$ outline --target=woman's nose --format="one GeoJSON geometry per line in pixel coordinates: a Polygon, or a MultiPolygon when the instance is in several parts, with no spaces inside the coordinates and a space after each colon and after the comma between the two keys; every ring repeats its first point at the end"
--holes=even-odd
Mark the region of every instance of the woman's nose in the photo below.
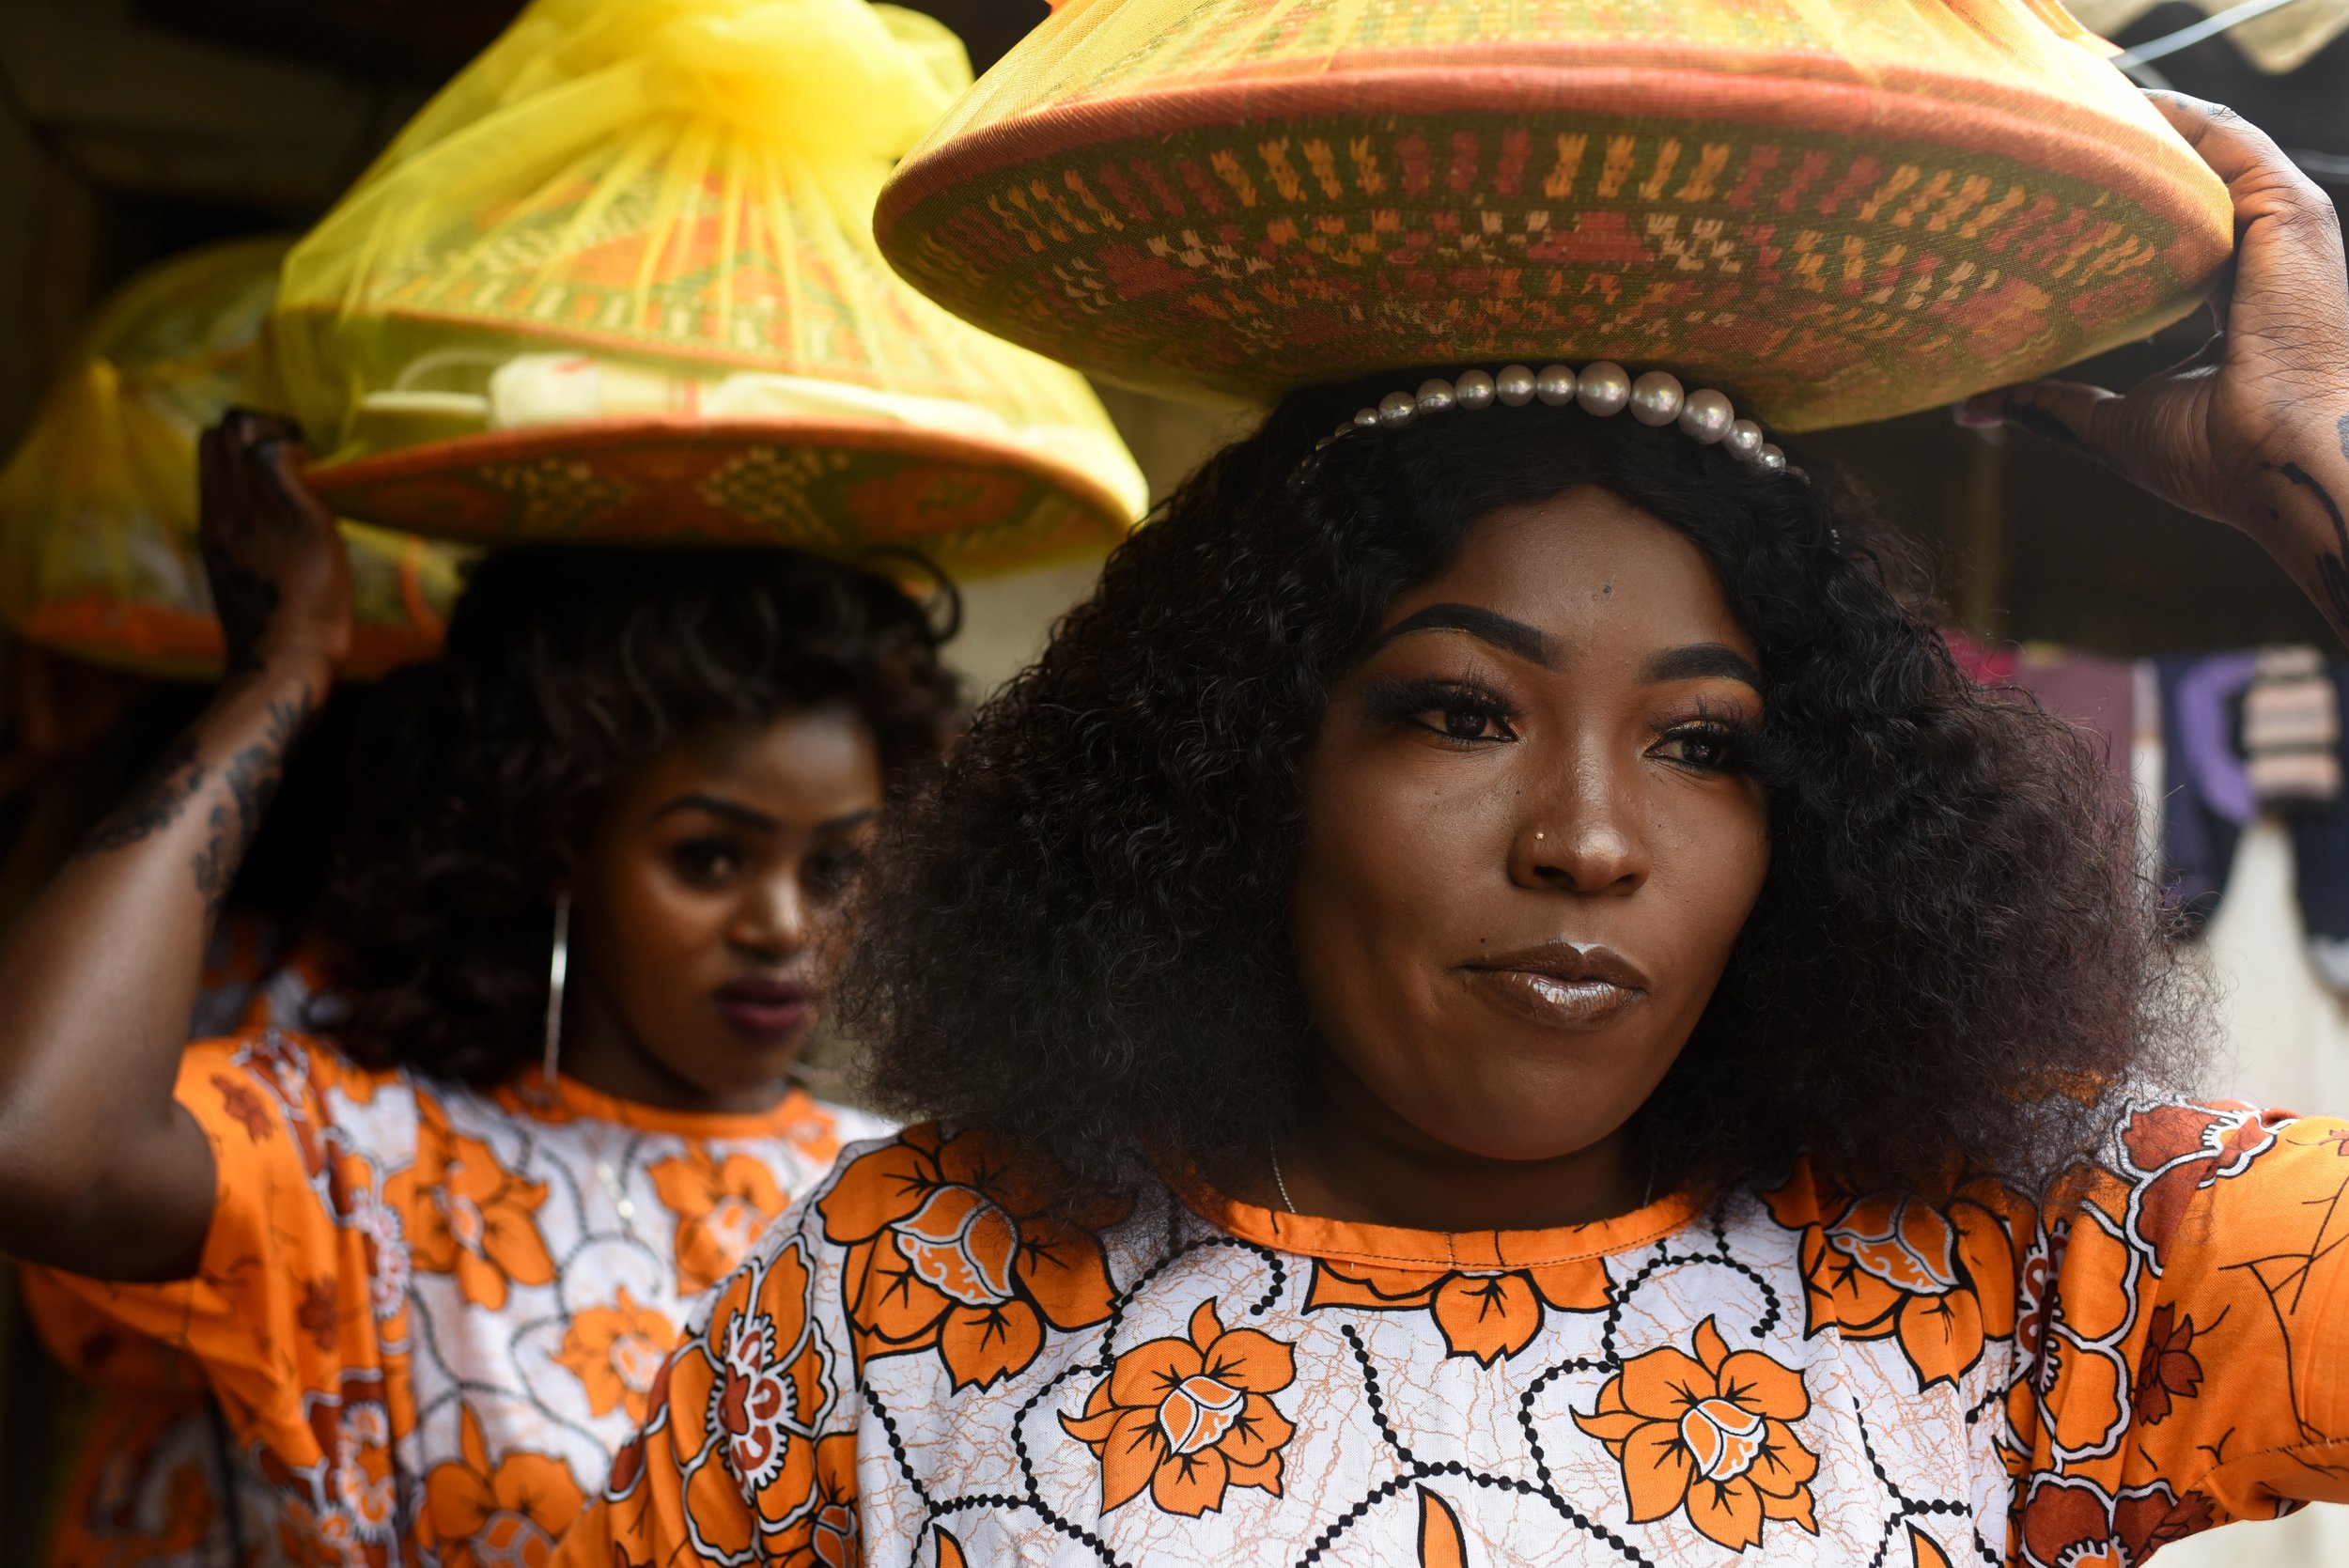
{"type": "Polygon", "coordinates": [[[1628,894],[1643,884],[1651,867],[1646,840],[1637,822],[1637,795],[1630,782],[1607,768],[1586,766],[1573,768],[1564,786],[1537,800],[1517,825],[1511,859],[1511,877],[1520,885],[1588,895],[1628,894]]]}
{"type": "Polygon", "coordinates": [[[745,893],[727,935],[737,948],[758,956],[779,959],[787,958],[808,945],[812,936],[809,908],[798,877],[791,872],[780,872],[762,878],[745,893]]]}

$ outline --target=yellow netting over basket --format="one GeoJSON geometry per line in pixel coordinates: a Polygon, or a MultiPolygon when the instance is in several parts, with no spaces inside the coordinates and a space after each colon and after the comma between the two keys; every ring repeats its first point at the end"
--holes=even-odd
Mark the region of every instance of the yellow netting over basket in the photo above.
{"type": "Polygon", "coordinates": [[[353,516],[466,539],[770,540],[851,558],[873,545],[912,546],[962,571],[997,568],[1112,544],[1145,502],[1141,475],[1081,377],[971,329],[902,284],[879,257],[868,214],[887,170],[969,79],[959,43],[939,23],[862,0],[541,0],[428,107],[288,260],[270,340],[281,393],[325,453],[312,481],[353,516]]]}
{"type": "Polygon", "coordinates": [[[2226,190],[2054,0],[1066,0],[959,101],[894,174],[875,217],[886,253],[911,282],[975,324],[1108,380],[1155,390],[1267,397],[1291,386],[1417,365],[1601,359],[1672,365],[1793,430],[1885,417],[2053,369],[2183,315],[2230,252],[2232,229],[2226,190]]]}
{"type": "MultiPolygon", "coordinates": [[[[103,304],[0,480],[0,616],[31,643],[88,660],[180,679],[210,677],[223,667],[223,646],[196,543],[198,434],[237,400],[288,241],[273,239],[234,242],[175,258],[133,278],[103,304]]],[[[433,653],[458,587],[462,550],[349,522],[355,617],[350,673],[368,675],[433,653]]]]}

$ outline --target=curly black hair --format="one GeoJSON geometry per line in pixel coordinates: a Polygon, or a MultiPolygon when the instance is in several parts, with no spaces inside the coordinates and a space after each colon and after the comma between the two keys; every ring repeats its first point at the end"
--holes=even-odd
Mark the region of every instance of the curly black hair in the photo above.
{"type": "Polygon", "coordinates": [[[1301,775],[1335,681],[1364,654],[1395,596],[1442,570],[1479,517],[1588,484],[1610,489],[1698,543],[1758,647],[1768,691],[1760,756],[1774,856],[1764,890],[1700,1027],[1632,1128],[1657,1180],[1719,1186],[1760,1179],[1807,1153],[1872,1180],[1934,1191],[1965,1167],[2042,1178],[2089,1143],[2117,1094],[2176,1076],[2196,1000],[2180,977],[2097,742],[2015,693],[1982,690],[1957,670],[1922,601],[1922,577],[1852,483],[1814,463],[1808,477],[1763,474],[1679,432],[1537,406],[1356,434],[1313,456],[1318,436],[1400,378],[1291,395],[1253,432],[1212,457],[1109,562],[1096,594],[1063,621],[1039,661],[982,709],[935,791],[892,825],[842,1006],[876,1098],[894,1110],[997,1130],[1050,1154],[1086,1184],[1128,1184],[1145,1161],[1186,1157],[1210,1172],[1249,1168],[1300,1108],[1311,1032],[1290,953],[1286,907],[1303,817],[1301,775]]]}
{"type": "Polygon", "coordinates": [[[442,656],[386,680],[352,749],[350,815],[318,918],[334,984],[336,1038],[358,1060],[489,1085],[507,1079],[534,1057],[542,1023],[553,893],[573,871],[601,801],[626,774],[677,739],[716,722],[761,723],[818,706],[846,706],[869,724],[894,795],[937,760],[966,711],[957,681],[938,659],[945,631],[885,578],[775,549],[663,551],[565,547],[520,550],[489,557],[474,570],[454,613],[442,656]]]}

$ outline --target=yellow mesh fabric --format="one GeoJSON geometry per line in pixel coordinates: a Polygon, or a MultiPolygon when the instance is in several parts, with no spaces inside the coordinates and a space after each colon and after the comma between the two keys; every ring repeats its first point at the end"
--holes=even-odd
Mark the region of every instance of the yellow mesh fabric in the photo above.
{"type": "Polygon", "coordinates": [[[289,259],[270,340],[275,383],[327,452],[316,480],[358,515],[472,537],[764,538],[849,553],[874,543],[919,544],[968,570],[1113,540],[1144,503],[1142,478],[1088,387],[1074,373],[975,332],[902,285],[878,256],[868,214],[886,172],[970,75],[957,40],[929,18],[856,0],[540,0],[426,109],[289,259]]]}
{"type": "MultiPolygon", "coordinates": [[[[0,616],[30,642],[83,659],[166,676],[200,679],[219,674],[224,653],[196,543],[196,438],[237,399],[257,331],[269,305],[286,241],[259,240],[210,248],[169,261],[133,279],[104,303],[0,480],[0,616]]],[[[355,621],[351,673],[371,675],[433,652],[458,585],[461,550],[361,525],[345,524],[352,563],[355,621]]]]}
{"type": "Polygon", "coordinates": [[[1421,365],[1603,357],[1671,365],[1711,380],[1792,429],[1881,417],[2053,368],[2180,316],[2229,253],[2232,229],[2225,189],[2055,0],[1066,0],[941,118],[893,175],[875,217],[886,254],[910,281],[975,324],[1106,379],[1157,390],[1266,397],[1296,384],[1421,365]]]}

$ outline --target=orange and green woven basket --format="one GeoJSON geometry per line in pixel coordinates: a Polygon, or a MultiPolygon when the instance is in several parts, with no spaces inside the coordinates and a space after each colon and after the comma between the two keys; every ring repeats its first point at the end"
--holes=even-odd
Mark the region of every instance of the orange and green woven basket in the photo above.
{"type": "Polygon", "coordinates": [[[882,250],[906,278],[975,325],[1101,378],[1155,391],[1268,398],[1291,386],[1417,365],[1550,359],[1665,363],[1790,430],[1886,417],[2045,372],[2155,329],[2189,310],[2232,247],[2225,188],[2052,0],[1069,0],[980,82],[897,168],[876,211],[882,250]]]}

